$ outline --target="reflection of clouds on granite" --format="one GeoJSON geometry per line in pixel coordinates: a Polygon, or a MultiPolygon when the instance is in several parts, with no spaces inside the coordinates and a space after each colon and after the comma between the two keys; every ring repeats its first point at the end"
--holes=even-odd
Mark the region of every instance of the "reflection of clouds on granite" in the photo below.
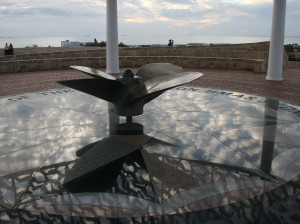
{"type": "Polygon", "coordinates": [[[6,106],[2,109],[1,108],[0,115],[2,117],[33,117],[31,118],[43,117],[47,116],[47,113],[43,113],[39,110],[44,107],[36,106],[27,105],[26,103],[19,102],[15,102],[17,103],[12,103],[6,106]]]}
{"type": "Polygon", "coordinates": [[[0,150],[0,155],[6,154],[17,151],[22,150],[27,148],[45,143],[51,141],[48,139],[40,139],[36,140],[32,139],[1,139],[0,150]]]}
{"type": "Polygon", "coordinates": [[[97,102],[94,99],[92,103],[90,100],[83,99],[80,97],[79,99],[78,96],[76,101],[73,101],[74,97],[75,96],[70,95],[63,98],[59,97],[56,97],[48,101],[44,99],[31,100],[29,104],[32,105],[40,105],[38,106],[44,105],[42,106],[53,108],[51,107],[58,108],[68,110],[73,110],[83,112],[88,112],[92,111],[93,107],[93,103],[97,102]]]}
{"type": "Polygon", "coordinates": [[[106,135],[103,135],[102,138],[100,136],[94,137],[87,137],[75,138],[71,137],[63,138],[56,142],[48,156],[43,165],[49,165],[57,163],[64,162],[72,161],[78,158],[76,156],[76,151],[81,148],[91,143],[91,142],[95,142],[101,140],[106,135]]]}
{"type": "Polygon", "coordinates": [[[228,98],[221,100],[217,98],[214,98],[211,102],[211,103],[206,106],[203,110],[204,111],[214,113],[223,114],[227,114],[252,117],[264,118],[264,105],[254,105],[249,104],[246,102],[235,102],[231,100],[228,98]]]}
{"type": "Polygon", "coordinates": [[[93,124],[82,125],[78,126],[72,130],[66,135],[69,137],[75,137],[77,138],[89,136],[87,137],[95,137],[99,136],[108,135],[109,133],[107,124],[104,125],[106,126],[102,126],[98,123],[91,123],[93,124]]]}
{"type": "Polygon", "coordinates": [[[248,138],[262,140],[288,144],[300,145],[300,142],[299,133],[297,129],[298,124],[278,124],[277,126],[273,125],[258,127],[248,127],[223,131],[221,131],[221,133],[227,135],[238,136],[244,138],[248,138]],[[275,140],[274,137],[271,132],[275,132],[275,140]]]}
{"type": "MultiPolygon", "coordinates": [[[[175,136],[172,132],[166,133],[168,132],[162,133],[168,136],[173,136],[171,137],[177,139],[182,143],[176,147],[164,146],[144,147],[147,151],[152,152],[165,154],[170,156],[184,159],[206,161],[214,163],[224,164],[242,167],[255,170],[259,170],[256,166],[232,150],[210,135],[205,132],[198,131],[200,132],[186,132],[176,133],[175,136]]],[[[154,136],[159,139],[159,135],[154,136]]]]}
{"type": "Polygon", "coordinates": [[[286,180],[290,180],[298,176],[299,175],[300,167],[300,148],[295,148],[293,149],[287,150],[279,154],[273,159],[272,168],[273,175],[277,176],[286,180]]]}
{"type": "Polygon", "coordinates": [[[45,159],[47,158],[48,154],[52,148],[54,143],[52,142],[48,142],[43,144],[35,146],[21,150],[11,153],[5,154],[1,156],[0,157],[0,176],[4,176],[10,174],[33,168],[38,168],[43,165],[45,159]]]}
{"type": "MultiPolygon", "coordinates": [[[[74,120],[66,118],[67,119],[58,119],[60,118],[54,119],[34,118],[10,118],[4,117],[6,118],[0,118],[1,127],[0,128],[0,133],[9,132],[26,131],[47,128],[70,126],[74,125],[74,120]]],[[[85,117],[80,117],[81,122],[83,122],[84,118],[85,117]]],[[[75,119],[79,119],[79,117],[75,119]]]]}
{"type": "MultiPolygon", "coordinates": [[[[262,127],[266,125],[266,123],[269,125],[273,124],[290,123],[290,121],[279,121],[277,122],[271,119],[255,118],[240,116],[224,115],[220,115],[204,113],[203,114],[199,114],[199,119],[196,118],[198,117],[191,117],[187,119],[183,119],[185,123],[188,123],[198,128],[211,132],[217,132],[221,130],[225,130],[236,129],[247,127],[257,127],[262,126],[262,127]]],[[[183,115],[177,114],[175,115],[179,117],[180,119],[183,115]]]]}
{"type": "Polygon", "coordinates": [[[286,102],[277,101],[278,105],[278,109],[273,109],[274,103],[276,104],[276,100],[271,100],[260,97],[255,97],[247,95],[235,93],[236,94],[225,96],[216,94],[209,106],[204,108],[203,111],[208,111],[212,113],[228,114],[245,116],[254,117],[265,117],[266,115],[272,118],[280,118],[281,121],[292,121],[290,122],[300,121],[300,107],[299,107],[285,103],[286,102]],[[242,95],[246,96],[241,98],[239,97],[233,97],[238,95],[244,96],[242,95]]]}
{"type": "Polygon", "coordinates": [[[300,175],[300,138],[298,108],[279,101],[277,110],[271,103],[266,105],[263,98],[245,95],[218,93],[204,89],[180,88],[169,91],[144,106],[144,114],[133,118],[133,122],[143,125],[143,135],[128,138],[116,135],[110,124],[126,123],[126,118],[109,115],[107,102],[79,92],[59,90],[51,92],[27,94],[26,97],[15,97],[11,100],[0,100],[0,206],[25,210],[34,213],[44,213],[67,216],[104,217],[117,217],[150,216],[190,212],[238,202],[267,192],[300,175]],[[141,148],[144,161],[125,161],[113,185],[105,191],[97,192],[72,194],[63,188],[66,172],[73,167],[77,160],[76,151],[92,143],[103,140],[112,133],[125,144],[140,145],[140,139],[146,139],[141,148]],[[263,163],[269,163],[270,173],[261,170],[263,163]],[[262,155],[264,150],[272,152],[267,160],[262,155]],[[266,148],[266,143],[271,143],[272,148],[266,148]]]}
{"type": "Polygon", "coordinates": [[[76,127],[74,126],[65,126],[65,127],[42,129],[26,131],[22,131],[5,133],[0,133],[0,139],[46,139],[51,139],[51,140],[59,138],[65,135],[71,131],[76,127]]]}
{"type": "Polygon", "coordinates": [[[173,94],[172,94],[168,92],[154,100],[148,104],[146,104],[145,108],[151,107],[153,103],[154,105],[159,100],[159,104],[155,106],[162,108],[161,109],[164,111],[200,111],[208,103],[212,97],[206,97],[206,99],[204,95],[199,94],[200,96],[196,98],[194,97],[193,93],[186,92],[182,91],[178,91],[178,92],[175,97],[173,94]]]}
{"type": "Polygon", "coordinates": [[[107,113],[109,107],[107,102],[97,98],[95,98],[95,102],[93,104],[93,108],[91,112],[92,112],[99,116],[100,114],[107,113]]]}
{"type": "MultiPolygon", "coordinates": [[[[243,157],[257,166],[260,166],[261,162],[261,153],[263,146],[263,141],[255,139],[247,138],[241,138],[237,136],[231,136],[218,134],[213,136],[218,139],[224,144],[230,148],[235,151],[243,157]]],[[[278,154],[284,151],[295,148],[295,145],[283,144],[279,143],[275,143],[274,145],[273,154],[274,157],[278,154]]]]}
{"type": "Polygon", "coordinates": [[[78,111],[65,109],[55,108],[44,106],[36,105],[32,105],[28,103],[22,102],[16,102],[16,103],[8,105],[8,106],[1,109],[0,114],[1,117],[31,118],[46,118],[44,117],[51,118],[72,118],[77,116],[84,115],[85,113],[78,111]]]}
{"type": "Polygon", "coordinates": [[[300,135],[299,125],[300,123],[296,123],[289,125],[284,128],[283,127],[282,134],[287,135],[289,139],[290,139],[294,142],[298,144],[300,143],[299,135],[300,135]]]}

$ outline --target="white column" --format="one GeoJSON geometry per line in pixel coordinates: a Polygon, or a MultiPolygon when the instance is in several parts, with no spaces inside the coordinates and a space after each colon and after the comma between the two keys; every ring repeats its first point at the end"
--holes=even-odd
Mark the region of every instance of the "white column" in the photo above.
{"type": "Polygon", "coordinates": [[[118,21],[117,4],[117,0],[106,0],[106,8],[107,6],[106,13],[106,65],[106,73],[111,74],[116,74],[120,73],[119,66],[119,59],[118,38],[118,21]]]}
{"type": "Polygon", "coordinates": [[[269,80],[280,81],[282,80],[283,64],[284,41],[285,26],[286,12],[286,0],[274,0],[273,9],[272,29],[271,36],[269,56],[268,71],[266,79],[269,80]]]}

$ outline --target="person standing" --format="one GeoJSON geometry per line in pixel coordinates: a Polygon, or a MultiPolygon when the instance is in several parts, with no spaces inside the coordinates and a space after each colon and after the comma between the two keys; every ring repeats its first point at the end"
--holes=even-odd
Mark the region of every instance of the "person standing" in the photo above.
{"type": "Polygon", "coordinates": [[[5,56],[9,55],[9,47],[7,43],[6,44],[4,48],[5,56]]]}
{"type": "Polygon", "coordinates": [[[9,55],[13,55],[13,50],[14,52],[13,46],[10,42],[9,49],[9,55]]]}
{"type": "Polygon", "coordinates": [[[174,40],[170,39],[168,45],[169,46],[173,46],[174,42],[174,40]]]}

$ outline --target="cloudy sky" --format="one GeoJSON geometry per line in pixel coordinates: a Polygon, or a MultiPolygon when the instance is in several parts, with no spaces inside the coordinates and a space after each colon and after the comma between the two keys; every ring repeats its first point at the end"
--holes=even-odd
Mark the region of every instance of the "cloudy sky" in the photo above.
{"type": "MultiPolygon", "coordinates": [[[[171,36],[182,35],[214,35],[265,36],[269,37],[272,11],[272,4],[273,0],[118,0],[119,14],[119,35],[129,35],[135,33],[142,35],[167,35],[171,36]]],[[[0,37],[29,37],[52,36],[78,36],[88,34],[98,36],[105,35],[105,0],[1,0],[0,5],[0,37]]],[[[288,0],[287,11],[286,36],[300,36],[300,31],[299,27],[300,19],[300,0],[288,0]]]]}

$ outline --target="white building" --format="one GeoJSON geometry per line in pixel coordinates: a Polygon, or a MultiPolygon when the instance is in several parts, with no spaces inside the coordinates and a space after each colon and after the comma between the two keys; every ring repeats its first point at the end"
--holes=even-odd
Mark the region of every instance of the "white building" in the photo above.
{"type": "Polygon", "coordinates": [[[84,46],[84,43],[76,41],[71,41],[67,40],[65,41],[61,41],[61,47],[75,47],[84,46]]]}

